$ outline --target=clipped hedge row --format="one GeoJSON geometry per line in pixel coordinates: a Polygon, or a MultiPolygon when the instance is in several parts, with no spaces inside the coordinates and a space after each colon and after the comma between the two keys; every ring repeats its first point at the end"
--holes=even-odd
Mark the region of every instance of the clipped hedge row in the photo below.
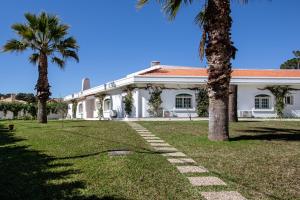
{"type": "MultiPolygon", "coordinates": [[[[37,104],[35,103],[29,103],[23,104],[25,103],[11,102],[0,102],[0,112],[1,110],[4,114],[4,116],[6,116],[8,111],[12,112],[15,119],[16,117],[17,119],[19,112],[23,111],[24,115],[29,114],[32,118],[36,118],[37,114],[37,104]]],[[[53,113],[54,114],[63,113],[67,112],[68,105],[64,102],[48,102],[47,105],[47,114],[53,113]]]]}

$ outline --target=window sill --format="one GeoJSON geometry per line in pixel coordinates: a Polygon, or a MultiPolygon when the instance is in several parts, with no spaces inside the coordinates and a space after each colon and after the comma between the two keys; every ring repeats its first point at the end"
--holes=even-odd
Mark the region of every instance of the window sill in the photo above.
{"type": "Polygon", "coordinates": [[[274,112],[274,111],[273,107],[272,109],[254,109],[251,111],[256,112],[274,112]]]}
{"type": "Polygon", "coordinates": [[[196,111],[195,108],[173,108],[173,111],[194,111],[192,112],[196,111]]]}

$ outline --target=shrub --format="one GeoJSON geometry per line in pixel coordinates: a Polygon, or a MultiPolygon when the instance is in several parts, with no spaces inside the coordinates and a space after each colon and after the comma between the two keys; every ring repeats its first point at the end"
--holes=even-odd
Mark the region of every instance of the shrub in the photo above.
{"type": "Polygon", "coordinates": [[[132,95],[132,91],[130,90],[128,90],[126,96],[125,96],[123,101],[125,108],[124,107],[125,112],[128,116],[131,115],[132,111],[133,99],[132,95]]]}
{"type": "Polygon", "coordinates": [[[209,100],[208,94],[206,89],[200,88],[202,89],[199,89],[196,100],[197,102],[197,113],[199,117],[208,117],[209,100]]]}
{"type": "Polygon", "coordinates": [[[161,117],[162,115],[162,109],[161,105],[163,101],[162,101],[161,97],[162,89],[159,87],[151,87],[149,92],[150,96],[149,103],[148,102],[149,107],[148,111],[150,115],[154,116],[155,117],[161,117]]]}

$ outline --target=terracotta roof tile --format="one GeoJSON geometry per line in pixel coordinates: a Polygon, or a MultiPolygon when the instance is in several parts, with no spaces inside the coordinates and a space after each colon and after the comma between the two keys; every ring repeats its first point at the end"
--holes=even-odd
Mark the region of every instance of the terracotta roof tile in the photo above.
{"type": "MultiPolygon", "coordinates": [[[[288,70],[274,69],[270,70],[262,69],[234,69],[232,75],[232,77],[275,77],[273,78],[280,77],[293,77],[300,78],[300,70],[288,70]]],[[[203,68],[181,67],[164,67],[157,69],[140,74],[140,75],[147,76],[203,76],[207,76],[207,69],[203,68]]]]}

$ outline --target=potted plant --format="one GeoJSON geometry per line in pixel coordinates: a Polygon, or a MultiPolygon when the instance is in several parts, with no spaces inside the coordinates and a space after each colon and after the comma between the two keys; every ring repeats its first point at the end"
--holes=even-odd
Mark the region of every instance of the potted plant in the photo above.
{"type": "Polygon", "coordinates": [[[125,120],[129,120],[127,119],[129,118],[132,111],[132,109],[133,99],[131,90],[128,90],[127,94],[124,98],[123,101],[125,108],[124,107],[125,113],[125,120]]]}

